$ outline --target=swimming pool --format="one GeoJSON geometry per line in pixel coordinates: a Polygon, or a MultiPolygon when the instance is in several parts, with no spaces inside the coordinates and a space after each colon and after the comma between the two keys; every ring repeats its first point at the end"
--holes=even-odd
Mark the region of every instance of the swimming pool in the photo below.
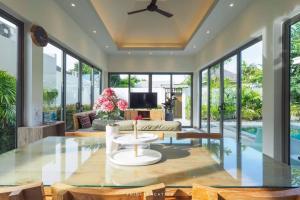
{"type": "MultiPolygon", "coordinates": [[[[250,135],[257,136],[258,134],[258,133],[262,132],[262,127],[242,127],[241,130],[250,134],[250,135]]],[[[291,130],[291,138],[293,138],[299,140],[300,140],[300,127],[293,127],[292,125],[291,130]]]]}

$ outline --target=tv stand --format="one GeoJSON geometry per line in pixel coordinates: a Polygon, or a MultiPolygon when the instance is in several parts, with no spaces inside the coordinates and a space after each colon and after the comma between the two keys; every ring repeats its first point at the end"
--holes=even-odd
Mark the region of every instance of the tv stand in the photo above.
{"type": "Polygon", "coordinates": [[[124,116],[125,120],[134,120],[136,117],[141,116],[142,116],[143,120],[163,120],[165,119],[163,110],[161,109],[128,109],[124,112],[124,116]]]}

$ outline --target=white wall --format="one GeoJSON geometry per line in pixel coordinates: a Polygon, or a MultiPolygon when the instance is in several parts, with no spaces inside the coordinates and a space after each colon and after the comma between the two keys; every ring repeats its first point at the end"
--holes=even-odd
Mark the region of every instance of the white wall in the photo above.
{"type": "Polygon", "coordinates": [[[108,58],[108,68],[109,72],[195,72],[195,56],[175,56],[144,55],[109,55],[108,58]]]}
{"type": "Polygon", "coordinates": [[[24,90],[25,97],[24,108],[25,106],[24,115],[24,126],[34,126],[40,124],[42,121],[42,87],[43,83],[42,78],[43,72],[42,68],[43,64],[43,49],[35,46],[32,42],[30,36],[30,30],[31,24],[37,24],[43,26],[46,30],[51,38],[93,64],[103,69],[104,74],[106,74],[107,68],[107,60],[106,55],[98,45],[80,28],[78,24],[74,22],[72,18],[66,14],[64,10],[51,0],[0,0],[0,8],[5,10],[18,18],[25,23],[25,85],[24,90]]]}
{"type": "MultiPolygon", "coordinates": [[[[264,75],[263,88],[263,112],[264,134],[263,140],[264,142],[263,151],[268,155],[277,159],[281,160],[281,115],[281,83],[282,85],[281,74],[282,63],[281,56],[281,50],[282,24],[288,18],[300,13],[300,0],[253,0],[247,8],[233,21],[213,40],[202,49],[198,54],[196,59],[197,71],[203,67],[222,57],[231,51],[239,47],[254,38],[261,35],[263,36],[263,71],[264,75]]],[[[200,109],[193,109],[198,111],[200,109]]]]}

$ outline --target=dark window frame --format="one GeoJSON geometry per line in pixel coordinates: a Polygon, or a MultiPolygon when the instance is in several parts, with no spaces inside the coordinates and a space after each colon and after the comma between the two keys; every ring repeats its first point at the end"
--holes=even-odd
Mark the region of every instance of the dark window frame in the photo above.
{"type": "Polygon", "coordinates": [[[290,144],[291,146],[290,137],[290,83],[290,42],[291,36],[290,27],[294,24],[298,22],[300,22],[300,14],[291,18],[284,22],[282,29],[283,34],[282,41],[282,45],[283,51],[282,55],[283,67],[282,79],[283,83],[282,108],[283,117],[282,122],[283,126],[282,137],[282,144],[283,150],[282,154],[283,162],[288,163],[286,164],[290,165],[290,144]]]}
{"type": "MultiPolygon", "coordinates": [[[[224,62],[228,59],[234,56],[237,56],[237,109],[237,128],[236,135],[237,141],[241,142],[241,133],[240,135],[241,129],[241,108],[242,110],[241,101],[241,89],[242,83],[241,79],[242,73],[242,66],[241,68],[242,62],[242,51],[254,45],[259,42],[263,41],[263,37],[259,36],[251,40],[245,44],[222,57],[214,61],[210,64],[203,68],[202,67],[199,71],[199,76],[201,81],[202,77],[202,72],[207,69],[208,71],[208,78],[210,83],[210,68],[218,64],[220,65],[220,72],[224,71],[224,62]]],[[[210,133],[210,106],[208,103],[208,120],[207,118],[208,133],[210,133]]],[[[199,110],[199,129],[201,129],[201,116],[202,110],[201,101],[200,99],[199,110]]],[[[221,115],[220,126],[220,130],[223,135],[223,125],[224,123],[223,118],[221,115]]],[[[199,81],[199,97],[202,97],[202,82],[199,81]]],[[[224,91],[224,85],[225,84],[221,83],[220,90],[224,91]]],[[[221,101],[225,98],[221,96],[224,96],[223,92],[220,94],[221,101]]],[[[222,79],[224,78],[222,72],[220,78],[222,79]]],[[[208,91],[210,91],[210,84],[208,84],[208,91]]],[[[210,94],[208,92],[208,99],[210,98],[210,94]]]]}
{"type": "MultiPolygon", "coordinates": [[[[152,75],[170,75],[170,84],[171,90],[172,92],[173,79],[173,75],[190,75],[191,77],[191,121],[190,126],[183,126],[183,128],[189,128],[193,127],[193,119],[194,110],[193,112],[194,104],[193,100],[194,94],[194,82],[193,84],[194,76],[193,78],[194,73],[192,72],[108,72],[108,87],[110,87],[110,77],[111,75],[115,75],[124,74],[129,76],[129,83],[128,92],[130,95],[130,77],[132,74],[137,75],[148,75],[149,77],[148,92],[152,91],[152,75]]],[[[130,99],[129,100],[130,102],[130,99]]]]}
{"type": "Polygon", "coordinates": [[[17,75],[16,82],[17,80],[16,87],[16,116],[15,137],[15,148],[19,147],[18,146],[18,127],[20,127],[24,125],[24,23],[20,20],[1,9],[0,10],[0,17],[1,17],[9,21],[18,27],[18,35],[17,42],[18,46],[17,53],[17,75]]]}

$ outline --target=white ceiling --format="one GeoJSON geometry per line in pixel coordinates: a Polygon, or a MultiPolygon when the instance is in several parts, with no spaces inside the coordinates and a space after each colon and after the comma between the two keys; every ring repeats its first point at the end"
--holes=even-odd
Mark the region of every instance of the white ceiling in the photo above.
{"type": "MultiPolygon", "coordinates": [[[[147,54],[156,55],[191,55],[200,51],[208,42],[219,34],[226,25],[241,13],[242,10],[247,7],[251,0],[218,0],[214,7],[210,13],[201,24],[195,32],[193,36],[189,41],[185,48],[180,50],[154,50],[150,49],[136,50],[120,50],[115,43],[109,32],[102,21],[90,0],[55,0],[74,20],[76,22],[82,27],[107,54],[114,55],[126,54],[143,55],[147,54]],[[70,4],[76,4],[75,8],[70,4]],[[233,3],[233,8],[229,5],[233,3]]],[[[139,2],[139,6],[144,3],[145,5],[149,4],[149,0],[129,0],[139,2]]],[[[167,0],[158,0],[158,5],[164,1],[167,0]]],[[[185,15],[181,11],[180,15],[185,15]]],[[[173,1],[169,0],[169,4],[173,1]]],[[[174,4],[178,1],[174,0],[174,4]]]]}

